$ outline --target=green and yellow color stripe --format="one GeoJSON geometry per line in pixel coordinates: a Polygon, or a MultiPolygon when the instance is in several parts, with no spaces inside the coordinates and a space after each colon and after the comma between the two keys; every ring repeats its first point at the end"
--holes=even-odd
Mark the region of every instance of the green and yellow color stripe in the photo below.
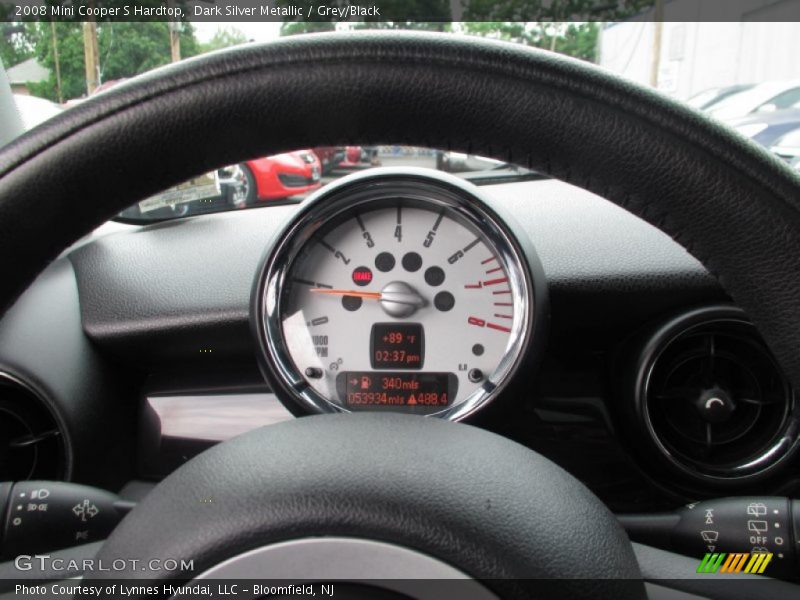
{"type": "Polygon", "coordinates": [[[736,573],[763,574],[765,569],[772,559],[774,553],[759,552],[754,553],[706,553],[697,569],[696,573],[736,573]]]}

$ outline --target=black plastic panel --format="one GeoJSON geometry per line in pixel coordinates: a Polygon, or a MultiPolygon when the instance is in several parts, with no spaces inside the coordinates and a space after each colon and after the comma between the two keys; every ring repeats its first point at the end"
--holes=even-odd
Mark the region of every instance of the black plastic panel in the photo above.
{"type": "MultiPolygon", "coordinates": [[[[80,290],[83,324],[88,336],[117,355],[143,364],[159,364],[166,360],[208,365],[243,359],[250,361],[255,351],[247,328],[249,296],[260,258],[276,232],[297,208],[293,206],[280,206],[172,221],[103,237],[72,252],[80,290]]],[[[696,260],[663,233],[624,210],[588,192],[554,180],[490,186],[482,188],[505,205],[527,232],[543,263],[551,293],[554,337],[579,330],[584,337],[603,339],[674,307],[725,297],[717,283],[696,260]]]]}
{"type": "Polygon", "coordinates": [[[135,387],[130,384],[133,374],[115,367],[101,357],[81,328],[78,291],[71,262],[61,259],[50,266],[21,297],[0,322],[0,369],[24,381],[49,403],[64,435],[67,452],[66,474],[74,481],[113,487],[130,479],[134,463],[133,430],[126,427],[126,423],[132,423],[135,415],[135,387]]]}

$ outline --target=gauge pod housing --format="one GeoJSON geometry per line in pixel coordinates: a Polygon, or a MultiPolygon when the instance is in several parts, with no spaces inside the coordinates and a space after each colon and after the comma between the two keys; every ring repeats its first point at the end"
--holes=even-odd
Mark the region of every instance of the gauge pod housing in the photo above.
{"type": "Polygon", "coordinates": [[[259,346],[259,364],[277,396],[295,414],[388,410],[460,420],[474,414],[501,394],[532,364],[542,343],[548,312],[545,278],[538,257],[508,216],[475,186],[457,177],[428,169],[377,168],[346,176],[311,196],[273,242],[262,261],[252,294],[252,326],[259,346]]]}

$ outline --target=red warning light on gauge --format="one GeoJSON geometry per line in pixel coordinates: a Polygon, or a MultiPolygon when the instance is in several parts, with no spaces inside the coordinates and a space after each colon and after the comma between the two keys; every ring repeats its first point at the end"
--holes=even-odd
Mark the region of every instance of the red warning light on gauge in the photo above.
{"type": "Polygon", "coordinates": [[[360,266],[355,269],[352,274],[352,281],[356,284],[360,286],[365,286],[372,282],[373,277],[373,273],[368,267],[364,266],[360,266]]]}

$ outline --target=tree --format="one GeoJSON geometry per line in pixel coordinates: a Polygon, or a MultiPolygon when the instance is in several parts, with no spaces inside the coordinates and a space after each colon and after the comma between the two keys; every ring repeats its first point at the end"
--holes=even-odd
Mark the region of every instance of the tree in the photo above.
{"type": "Polygon", "coordinates": [[[556,42],[555,51],[570,56],[592,62],[596,62],[598,59],[597,53],[598,47],[599,25],[596,23],[570,23],[561,36],[557,37],[556,42]]]}
{"type": "MultiPolygon", "coordinates": [[[[356,21],[343,21],[342,30],[359,29],[394,29],[440,31],[451,31],[450,21],[452,17],[450,4],[450,0],[383,0],[380,4],[381,15],[377,17],[369,17],[356,21]],[[414,18],[414,21],[390,19],[403,19],[414,18]]],[[[329,20],[308,20],[283,22],[280,35],[284,36],[326,31],[336,31],[336,17],[329,20]]],[[[325,0],[316,7],[345,8],[352,3],[348,0],[325,0]]],[[[290,0],[279,0],[279,5],[286,6],[290,4],[290,0]]],[[[317,15],[311,15],[316,19],[323,19],[317,15]]]]}
{"type": "Polygon", "coordinates": [[[436,31],[444,32],[452,29],[450,22],[453,18],[450,0],[383,0],[380,4],[381,14],[378,18],[366,17],[363,21],[355,23],[351,26],[355,29],[390,29],[436,31]],[[413,17],[413,21],[405,20],[413,17]]]}
{"type": "Polygon", "coordinates": [[[491,19],[499,21],[539,22],[557,22],[612,21],[625,19],[650,9],[655,5],[655,0],[470,0],[464,3],[463,21],[485,21],[491,19]]]}
{"type": "Polygon", "coordinates": [[[595,61],[599,27],[598,23],[588,22],[581,23],[525,22],[470,22],[462,24],[464,31],[469,34],[487,37],[546,49],[589,61],[595,61]]]}
{"type": "MultiPolygon", "coordinates": [[[[56,36],[58,43],[59,61],[62,80],[62,94],[64,98],[72,98],[79,97],[86,92],[84,61],[83,36],[80,22],[60,22],[55,24],[56,36]]],[[[29,84],[29,90],[34,95],[57,101],[57,94],[55,76],[55,63],[52,45],[52,37],[47,33],[50,27],[49,23],[38,23],[32,25],[29,35],[33,42],[36,58],[42,65],[50,70],[50,77],[48,81],[29,84]]]]}
{"type": "Polygon", "coordinates": [[[335,31],[336,27],[335,23],[331,21],[288,21],[281,24],[280,36],[288,36],[309,33],[320,32],[335,31]]]}
{"type": "MultiPolygon", "coordinates": [[[[99,60],[102,81],[131,77],[159,66],[169,63],[171,59],[169,40],[169,23],[165,21],[154,22],[110,22],[98,24],[98,38],[99,60]]],[[[180,43],[182,57],[187,58],[198,54],[200,50],[192,25],[188,23],[181,23],[180,43]]]]}
{"type": "Polygon", "coordinates": [[[33,56],[34,50],[29,38],[26,34],[26,26],[23,24],[2,23],[0,26],[0,60],[6,68],[13,66],[33,56]]]}
{"type": "Polygon", "coordinates": [[[352,29],[362,29],[381,30],[392,29],[422,31],[429,31],[448,32],[452,31],[452,24],[445,21],[424,21],[420,22],[412,21],[363,21],[352,25],[352,29]]]}
{"type": "Polygon", "coordinates": [[[248,40],[245,34],[240,30],[234,27],[222,27],[217,30],[208,42],[200,44],[200,52],[204,53],[246,43],[248,40]]]}
{"type": "MultiPolygon", "coordinates": [[[[102,81],[128,78],[170,62],[169,25],[166,21],[152,22],[102,22],[97,25],[100,76],[102,81]]],[[[63,98],[76,98],[86,94],[82,24],[77,22],[58,22],[56,27],[62,83],[63,98]]],[[[33,84],[30,88],[33,94],[56,100],[55,65],[49,22],[29,24],[33,29],[29,36],[33,41],[35,55],[41,64],[51,71],[50,81],[33,84]]],[[[181,23],[181,53],[184,58],[198,54],[200,49],[191,24],[181,23]]]]}

